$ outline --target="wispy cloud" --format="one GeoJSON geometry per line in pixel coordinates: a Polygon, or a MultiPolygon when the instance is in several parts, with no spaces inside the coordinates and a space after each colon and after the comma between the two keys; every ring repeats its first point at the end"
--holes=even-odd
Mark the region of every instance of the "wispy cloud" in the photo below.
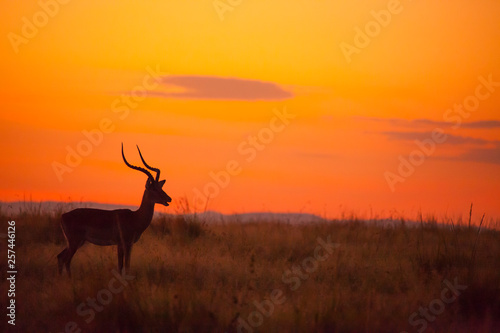
{"type": "MultiPolygon", "coordinates": [[[[500,141],[494,140],[487,140],[479,138],[458,136],[456,135],[447,134],[447,139],[443,144],[455,145],[458,146],[464,146],[464,152],[456,156],[439,157],[442,159],[457,161],[468,161],[500,165],[500,141]]],[[[404,132],[387,131],[380,134],[386,135],[390,140],[404,141],[427,140],[432,137],[432,132],[404,132]]]]}
{"type": "MultiPolygon", "coordinates": [[[[398,140],[409,141],[420,140],[420,141],[432,138],[432,132],[404,132],[388,131],[380,132],[387,137],[392,140],[398,140]]],[[[469,144],[482,145],[496,143],[496,141],[491,141],[479,138],[458,136],[456,135],[447,134],[446,144],[459,145],[469,144]]]]}
{"type": "Polygon", "coordinates": [[[492,148],[481,148],[471,149],[457,157],[456,159],[464,161],[470,161],[486,163],[495,164],[500,165],[500,141],[497,141],[495,146],[492,148]]]}
{"type": "Polygon", "coordinates": [[[247,101],[270,100],[283,100],[292,98],[294,95],[277,84],[272,82],[234,78],[207,76],[167,76],[162,79],[162,82],[166,91],[152,92],[151,95],[168,98],[183,99],[210,100],[230,100],[247,101]]]}
{"type": "Polygon", "coordinates": [[[462,123],[460,127],[469,128],[481,128],[485,129],[496,128],[500,128],[500,121],[496,120],[484,120],[482,121],[478,121],[462,123]]]}
{"type": "Polygon", "coordinates": [[[297,156],[298,156],[302,159],[329,159],[336,158],[339,156],[338,155],[331,153],[310,152],[297,152],[297,156]]]}
{"type": "MultiPolygon", "coordinates": [[[[416,119],[410,120],[398,118],[389,118],[367,117],[354,117],[357,119],[367,121],[385,122],[390,124],[394,126],[403,127],[431,127],[429,126],[445,128],[450,127],[454,125],[454,123],[447,122],[443,121],[438,121],[427,119],[416,119]]],[[[500,128],[500,120],[481,120],[477,121],[467,122],[461,123],[460,127],[464,128],[479,129],[489,129],[500,128]]]]}

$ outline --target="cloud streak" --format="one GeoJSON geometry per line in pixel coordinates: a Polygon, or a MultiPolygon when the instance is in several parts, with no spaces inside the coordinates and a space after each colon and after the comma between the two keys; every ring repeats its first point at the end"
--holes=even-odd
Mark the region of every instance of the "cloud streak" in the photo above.
{"type": "Polygon", "coordinates": [[[492,148],[482,148],[472,149],[462,154],[457,158],[458,160],[467,161],[479,162],[500,165],[500,141],[496,141],[496,145],[492,148]]]}
{"type": "MultiPolygon", "coordinates": [[[[385,122],[390,124],[394,126],[405,127],[426,127],[430,126],[446,128],[451,127],[455,124],[453,123],[442,121],[437,121],[423,118],[410,120],[398,118],[389,118],[367,117],[356,117],[356,119],[364,120],[368,121],[385,122]]],[[[460,128],[481,129],[489,129],[500,128],[500,120],[479,120],[481,121],[464,122],[460,124],[460,128]]]]}
{"type": "MultiPolygon", "coordinates": [[[[500,141],[494,140],[487,140],[479,138],[459,136],[455,135],[447,134],[447,139],[443,144],[455,145],[458,146],[462,145],[467,147],[465,151],[458,156],[450,157],[443,157],[447,160],[460,161],[465,161],[485,163],[500,165],[500,141]]],[[[380,134],[386,135],[390,140],[401,141],[413,141],[418,140],[420,141],[427,140],[432,137],[432,132],[395,132],[387,131],[380,134]]]]}
{"type": "MultiPolygon", "coordinates": [[[[381,132],[381,134],[385,135],[391,140],[396,140],[411,141],[418,140],[420,141],[428,139],[432,137],[432,132],[403,132],[389,131],[381,132]]],[[[480,145],[484,145],[494,143],[497,141],[491,141],[479,138],[458,136],[456,135],[446,134],[447,138],[445,142],[446,144],[459,145],[469,144],[480,145]]]]}
{"type": "Polygon", "coordinates": [[[149,95],[167,98],[197,100],[222,100],[245,101],[265,101],[290,99],[295,96],[291,92],[287,91],[277,84],[272,82],[235,78],[231,78],[208,76],[167,76],[162,79],[162,83],[166,91],[153,92],[149,95]]]}

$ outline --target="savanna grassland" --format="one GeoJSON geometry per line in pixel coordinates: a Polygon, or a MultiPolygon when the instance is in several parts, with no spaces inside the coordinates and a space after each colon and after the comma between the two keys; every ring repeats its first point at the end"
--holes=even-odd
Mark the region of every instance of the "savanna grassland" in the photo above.
{"type": "MultiPolygon", "coordinates": [[[[60,211],[43,213],[32,210],[10,216],[0,213],[6,233],[6,221],[16,220],[16,263],[18,272],[16,284],[16,327],[8,325],[5,314],[0,322],[0,331],[31,332],[314,332],[500,332],[500,234],[483,226],[481,230],[459,221],[443,227],[430,217],[413,226],[400,220],[391,227],[353,220],[316,222],[298,225],[269,221],[246,223],[205,223],[196,218],[180,216],[157,216],[132,250],[132,262],[129,274],[118,279],[116,247],[100,247],[87,244],[77,252],[72,262],[72,277],[58,275],[56,255],[66,246],[59,224],[60,211]]],[[[0,305],[4,312],[7,306],[7,245],[5,237],[0,239],[2,245],[0,305]]]]}

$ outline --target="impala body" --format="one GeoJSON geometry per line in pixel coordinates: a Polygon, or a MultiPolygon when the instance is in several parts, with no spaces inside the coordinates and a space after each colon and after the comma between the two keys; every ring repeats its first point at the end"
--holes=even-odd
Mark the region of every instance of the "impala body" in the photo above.
{"type": "Polygon", "coordinates": [[[125,258],[125,269],[129,268],[132,245],[137,241],[150,224],[154,213],[154,207],[156,203],[168,206],[172,199],[162,190],[165,180],[159,181],[160,170],[149,166],[144,160],[139,149],[139,154],[144,165],[150,170],[157,172],[154,179],[149,171],[143,168],[130,165],[125,158],[122,144],[122,156],[125,163],[128,167],[145,173],[148,177],[141,204],[138,210],[132,211],[128,209],[106,210],[83,208],[73,210],[62,215],[61,226],[68,245],[58,256],[58,267],[60,275],[64,267],[71,276],[70,267],[71,259],[77,250],[86,242],[102,246],[117,245],[118,259],[118,270],[122,272],[125,258]]]}

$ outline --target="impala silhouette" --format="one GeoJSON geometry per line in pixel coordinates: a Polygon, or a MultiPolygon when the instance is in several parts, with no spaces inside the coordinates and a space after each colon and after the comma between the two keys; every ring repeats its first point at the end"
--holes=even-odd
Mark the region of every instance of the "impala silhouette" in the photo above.
{"type": "Polygon", "coordinates": [[[107,210],[84,208],[75,209],[62,215],[61,225],[63,233],[67,241],[67,246],[58,256],[58,266],[59,274],[62,274],[64,266],[69,276],[71,276],[70,263],[76,251],[87,241],[96,245],[102,246],[117,245],[119,273],[122,273],[125,258],[125,270],[129,270],[132,245],[137,241],[150,224],[153,216],[155,203],[168,206],[172,199],[162,190],[165,180],[159,181],[160,169],[149,166],[145,161],[138,146],[139,155],[145,167],[150,170],[156,172],[156,178],[145,168],[130,165],[124,155],[122,142],[122,157],[125,164],[130,168],[142,172],[148,176],[141,204],[138,210],[134,211],[127,209],[107,210]]]}

